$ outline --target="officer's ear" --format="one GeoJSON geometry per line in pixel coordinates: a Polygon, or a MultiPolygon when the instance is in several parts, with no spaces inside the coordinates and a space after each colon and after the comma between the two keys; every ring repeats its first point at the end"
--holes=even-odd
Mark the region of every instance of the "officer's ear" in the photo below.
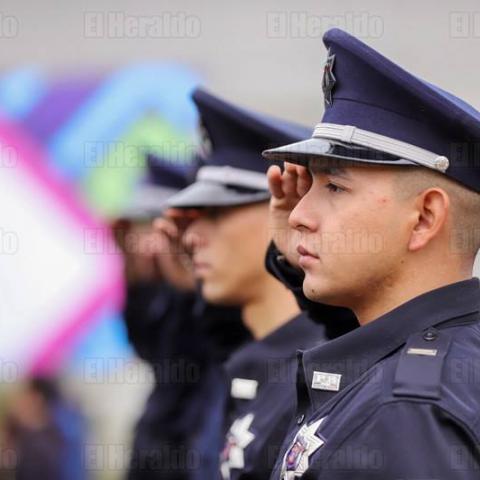
{"type": "Polygon", "coordinates": [[[413,224],[408,249],[413,252],[423,249],[432,241],[437,238],[445,232],[444,227],[447,221],[449,211],[451,207],[450,198],[443,188],[435,187],[426,189],[416,196],[414,200],[413,224]]]}

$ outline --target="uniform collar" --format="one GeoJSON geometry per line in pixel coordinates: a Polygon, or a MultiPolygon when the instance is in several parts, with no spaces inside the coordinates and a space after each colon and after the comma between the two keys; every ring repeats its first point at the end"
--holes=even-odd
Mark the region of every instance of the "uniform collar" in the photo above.
{"type": "Polygon", "coordinates": [[[339,383],[339,389],[342,390],[357,379],[379,361],[403,345],[411,334],[422,331],[443,322],[480,311],[480,285],[477,277],[436,289],[421,295],[405,303],[370,323],[323,345],[304,352],[302,360],[306,385],[313,408],[316,410],[339,390],[329,391],[311,387],[315,371],[323,373],[316,373],[316,377],[328,382],[331,378],[335,387],[335,378],[339,383]],[[340,377],[331,374],[342,375],[340,377]]]}
{"type": "Polygon", "coordinates": [[[298,348],[311,348],[317,343],[323,343],[324,339],[325,331],[324,327],[314,322],[309,316],[302,312],[278,328],[262,339],[257,343],[269,349],[274,349],[280,352],[286,352],[294,356],[298,348]]]}
{"type": "Polygon", "coordinates": [[[269,369],[273,369],[276,361],[284,363],[295,359],[296,352],[300,349],[309,349],[325,341],[325,330],[323,326],[313,322],[304,312],[296,316],[260,340],[249,342],[235,352],[224,365],[230,377],[241,377],[254,378],[261,383],[268,381],[269,369]]]}

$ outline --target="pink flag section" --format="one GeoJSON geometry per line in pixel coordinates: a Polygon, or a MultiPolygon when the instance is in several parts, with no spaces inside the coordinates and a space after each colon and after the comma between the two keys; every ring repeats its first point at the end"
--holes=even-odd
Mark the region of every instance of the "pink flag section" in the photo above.
{"type": "Polygon", "coordinates": [[[121,264],[109,232],[102,224],[92,218],[69,187],[51,172],[39,148],[16,127],[0,119],[0,362],[13,362],[21,373],[56,370],[78,336],[82,335],[103,309],[112,308],[122,301],[122,287],[121,264]]]}

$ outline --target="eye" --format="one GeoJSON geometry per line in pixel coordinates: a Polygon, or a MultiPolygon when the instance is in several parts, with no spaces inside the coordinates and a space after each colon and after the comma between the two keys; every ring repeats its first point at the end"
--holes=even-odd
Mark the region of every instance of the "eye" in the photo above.
{"type": "Polygon", "coordinates": [[[338,193],[343,192],[346,190],[341,187],[337,185],[330,182],[329,183],[325,185],[325,188],[329,190],[329,191],[333,193],[338,193]]]}
{"type": "Polygon", "coordinates": [[[218,217],[220,213],[219,209],[215,207],[209,207],[204,210],[204,212],[206,217],[210,219],[214,219],[218,217]]]}
{"type": "Polygon", "coordinates": [[[212,221],[215,221],[221,218],[227,214],[229,209],[226,207],[209,207],[205,209],[205,217],[212,221]]]}

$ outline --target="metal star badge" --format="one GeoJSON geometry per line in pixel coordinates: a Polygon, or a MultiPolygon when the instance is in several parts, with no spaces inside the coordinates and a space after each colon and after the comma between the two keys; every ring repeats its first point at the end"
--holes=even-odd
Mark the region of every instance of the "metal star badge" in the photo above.
{"type": "Polygon", "coordinates": [[[198,126],[198,130],[200,141],[197,151],[197,154],[200,158],[204,159],[211,155],[212,151],[212,142],[210,137],[208,131],[205,126],[201,121],[198,126]]]}
{"type": "Polygon", "coordinates": [[[335,54],[331,54],[329,49],[327,56],[327,59],[324,65],[324,69],[322,81],[322,88],[324,96],[325,105],[329,107],[333,104],[332,91],[336,82],[336,79],[333,73],[333,69],[335,58],[335,54]]]}
{"type": "Polygon", "coordinates": [[[254,440],[255,436],[249,429],[254,419],[254,414],[251,413],[235,420],[231,426],[226,439],[226,443],[220,457],[222,478],[225,480],[230,480],[230,469],[241,469],[245,467],[244,452],[245,448],[254,440]]]}
{"type": "Polygon", "coordinates": [[[311,455],[321,447],[326,441],[314,434],[326,417],[324,417],[315,422],[310,425],[303,425],[298,432],[286,453],[283,460],[281,478],[283,480],[293,480],[300,477],[305,473],[309,466],[309,459],[311,455]]]}

